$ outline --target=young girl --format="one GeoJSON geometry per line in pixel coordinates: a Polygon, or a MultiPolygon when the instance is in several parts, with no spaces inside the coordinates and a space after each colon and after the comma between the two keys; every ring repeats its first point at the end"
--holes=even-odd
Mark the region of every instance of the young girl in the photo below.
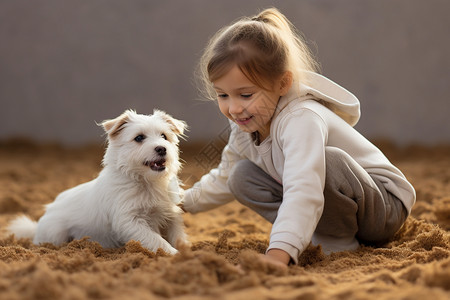
{"type": "Polygon", "coordinates": [[[405,221],[415,201],[415,191],[402,173],[371,143],[353,128],[360,116],[359,101],[354,95],[330,80],[314,72],[316,65],[305,43],[296,33],[291,23],[277,9],[266,9],[254,18],[244,18],[218,32],[210,41],[201,60],[200,69],[208,97],[217,100],[221,112],[230,120],[231,132],[228,143],[224,149],[219,166],[205,175],[192,188],[187,190],[183,202],[183,210],[194,213],[214,208],[235,199],[252,209],[273,224],[269,246],[262,258],[277,264],[298,263],[298,257],[311,241],[314,245],[321,244],[325,253],[356,249],[360,243],[371,244],[381,243],[392,237],[405,221]]]}

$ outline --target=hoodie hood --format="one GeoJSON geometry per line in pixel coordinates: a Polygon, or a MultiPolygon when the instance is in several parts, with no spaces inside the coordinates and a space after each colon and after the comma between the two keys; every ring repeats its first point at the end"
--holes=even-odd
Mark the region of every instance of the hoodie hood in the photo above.
{"type": "Polygon", "coordinates": [[[327,78],[314,72],[307,71],[304,73],[306,77],[305,84],[298,84],[299,89],[292,87],[288,94],[280,99],[279,108],[281,110],[292,100],[299,98],[302,100],[314,99],[324,105],[335,113],[352,126],[356,125],[360,117],[360,103],[356,96],[344,88],[327,78]]]}

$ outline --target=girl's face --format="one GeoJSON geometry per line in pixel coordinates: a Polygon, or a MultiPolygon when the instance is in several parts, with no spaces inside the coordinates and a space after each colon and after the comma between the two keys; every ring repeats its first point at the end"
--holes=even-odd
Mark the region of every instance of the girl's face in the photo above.
{"type": "Polygon", "coordinates": [[[255,85],[241,72],[239,68],[235,65],[225,75],[213,82],[213,85],[217,93],[218,103],[221,113],[234,122],[239,126],[241,130],[251,133],[258,131],[261,142],[270,134],[270,128],[271,120],[281,96],[283,96],[288,92],[292,82],[290,74],[287,72],[279,81],[275,82],[273,91],[267,91],[255,85]]]}

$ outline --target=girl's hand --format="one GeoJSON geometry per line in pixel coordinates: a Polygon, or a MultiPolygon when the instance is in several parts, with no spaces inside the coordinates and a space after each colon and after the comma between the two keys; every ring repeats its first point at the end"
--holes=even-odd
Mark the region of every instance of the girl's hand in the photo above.
{"type": "Polygon", "coordinates": [[[264,254],[258,254],[251,250],[243,251],[240,258],[240,264],[236,266],[236,267],[240,274],[244,274],[250,272],[254,270],[261,271],[268,274],[273,274],[284,275],[288,274],[288,264],[291,258],[288,253],[280,249],[273,249],[264,254]]]}
{"type": "Polygon", "coordinates": [[[279,249],[270,249],[265,255],[261,255],[260,259],[267,262],[281,267],[286,268],[289,263],[291,259],[289,254],[283,250],[279,249]]]}

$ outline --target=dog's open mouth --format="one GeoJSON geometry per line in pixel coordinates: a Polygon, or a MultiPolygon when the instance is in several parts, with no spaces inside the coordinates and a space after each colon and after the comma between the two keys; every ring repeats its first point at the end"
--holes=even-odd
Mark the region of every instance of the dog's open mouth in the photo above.
{"type": "Polygon", "coordinates": [[[160,172],[165,170],[166,166],[166,160],[164,159],[160,159],[152,161],[147,161],[143,164],[151,168],[151,170],[160,172]]]}

